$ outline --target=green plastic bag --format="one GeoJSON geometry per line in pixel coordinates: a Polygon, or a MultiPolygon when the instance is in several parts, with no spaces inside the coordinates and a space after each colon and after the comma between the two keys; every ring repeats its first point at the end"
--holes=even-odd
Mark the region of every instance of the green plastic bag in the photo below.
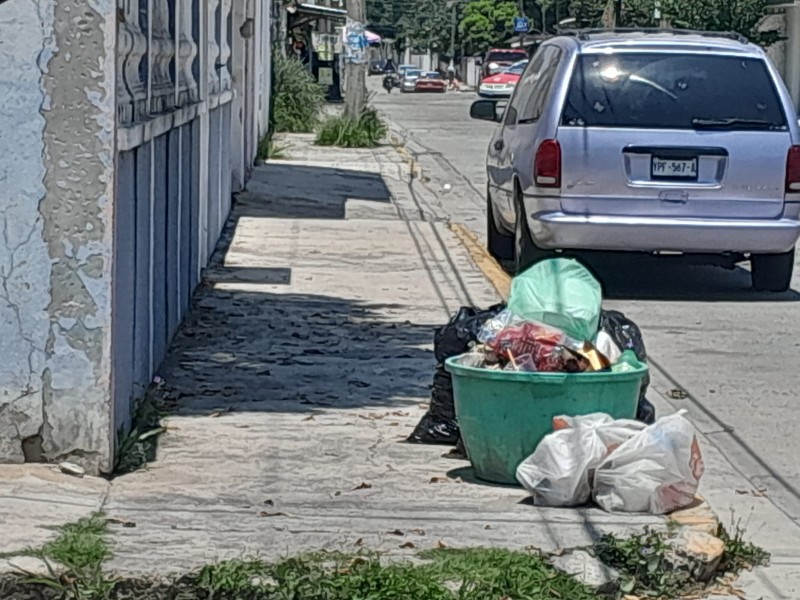
{"type": "Polygon", "coordinates": [[[514,278],[511,285],[508,309],[517,316],[526,320],[537,321],[560,329],[569,336],[579,341],[592,340],[597,333],[601,314],[602,292],[600,284],[584,266],[574,259],[557,258],[539,262],[514,278]]]}

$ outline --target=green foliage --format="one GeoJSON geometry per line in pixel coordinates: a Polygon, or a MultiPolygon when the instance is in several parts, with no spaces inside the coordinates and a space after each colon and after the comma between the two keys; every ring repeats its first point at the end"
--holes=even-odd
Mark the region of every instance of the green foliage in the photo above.
{"type": "Polygon", "coordinates": [[[164,383],[153,383],[148,388],[144,396],[137,404],[129,431],[122,428],[117,433],[117,444],[113,474],[117,476],[135,471],[141,468],[146,468],[148,462],[154,459],[160,435],[165,432],[165,428],[161,426],[161,415],[158,405],[158,398],[164,391],[164,383]]]}
{"type": "Polygon", "coordinates": [[[313,131],[319,122],[319,115],[325,99],[324,89],[313,77],[300,61],[294,57],[285,57],[276,52],[273,56],[273,87],[272,130],[278,132],[285,132],[308,133],[313,131]]]}
{"type": "MultiPolygon", "coordinates": [[[[755,27],[765,13],[766,5],[765,0],[661,0],[661,8],[662,16],[670,21],[673,27],[709,31],[737,32],[759,42],[765,41],[755,31],[755,27]]],[[[623,7],[623,25],[627,27],[655,27],[660,25],[654,16],[656,0],[625,0],[623,7]]],[[[607,0],[571,0],[570,5],[570,14],[578,19],[579,26],[599,26],[603,12],[607,5],[607,0]]]]}
{"type": "MultiPolygon", "coordinates": [[[[701,586],[693,580],[689,571],[675,569],[668,559],[671,549],[670,541],[673,531],[657,531],[646,528],[644,533],[625,538],[608,535],[603,536],[594,548],[595,555],[607,565],[617,569],[621,575],[620,589],[623,593],[652,598],[678,598],[698,590],[701,586]]],[[[737,574],[743,570],[768,564],[771,556],[764,549],[744,540],[744,531],[738,522],[731,536],[721,524],[716,535],[726,545],[716,572],[720,575],[737,574]]]]}
{"type": "Polygon", "coordinates": [[[429,559],[431,563],[422,567],[422,571],[437,581],[456,583],[459,589],[455,596],[462,600],[480,600],[490,598],[525,598],[535,600],[555,599],[586,600],[597,598],[595,591],[590,590],[573,578],[556,570],[538,553],[482,548],[465,549],[436,549],[421,553],[419,557],[429,559]]]}
{"type": "Polygon", "coordinates": [[[81,570],[91,566],[101,564],[111,555],[104,537],[107,533],[107,523],[104,516],[98,513],[89,517],[83,518],[74,523],[67,524],[60,528],[58,537],[44,546],[40,552],[42,556],[55,561],[73,570],[81,570]]]}
{"type": "Polygon", "coordinates": [[[745,532],[740,521],[734,524],[732,536],[721,523],[716,534],[725,544],[725,551],[718,569],[721,572],[728,572],[737,573],[760,566],[768,566],[771,556],[768,552],[752,543],[744,540],[745,532]]]}
{"type": "Polygon", "coordinates": [[[608,0],[571,0],[569,4],[569,14],[576,19],[575,27],[580,28],[601,26],[602,17],[608,3],[608,0]]]}
{"type": "Polygon", "coordinates": [[[307,600],[350,600],[354,599],[409,600],[480,600],[506,598],[537,600],[563,599],[588,600],[596,597],[594,593],[572,578],[555,570],[538,554],[489,549],[471,549],[459,550],[441,549],[423,553],[424,563],[399,562],[385,563],[377,555],[366,553],[351,555],[319,553],[288,559],[273,565],[266,565],[257,561],[230,561],[202,569],[197,585],[215,599],[260,600],[302,599],[307,600]]]}
{"type": "Polygon", "coordinates": [[[444,0],[407,0],[406,6],[397,22],[397,28],[399,33],[403,38],[408,40],[412,49],[417,52],[426,52],[430,49],[439,52],[446,52],[449,48],[452,17],[452,13],[444,0]]]}
{"type": "Polygon", "coordinates": [[[98,513],[61,527],[57,538],[38,550],[32,550],[25,553],[45,560],[49,573],[48,577],[25,572],[25,583],[54,590],[62,600],[104,600],[110,597],[117,582],[104,575],[102,563],[110,557],[110,551],[105,537],[107,533],[107,522],[103,514],[98,513]],[[52,562],[62,565],[67,571],[61,575],[57,572],[52,562]]]}
{"type": "Polygon", "coordinates": [[[260,140],[257,151],[257,158],[260,160],[277,159],[281,159],[285,157],[285,151],[288,149],[288,145],[281,146],[272,139],[270,135],[265,135],[260,140]]]}
{"type": "Polygon", "coordinates": [[[510,0],[470,0],[466,5],[459,26],[459,31],[470,54],[484,52],[490,48],[502,45],[507,39],[513,35],[513,18],[518,15],[519,10],[517,2],[510,0]]]}
{"type": "Polygon", "coordinates": [[[693,588],[687,573],[671,569],[666,560],[670,547],[667,542],[668,534],[646,528],[644,533],[626,538],[618,538],[612,535],[604,535],[596,545],[594,550],[598,558],[606,564],[615,568],[621,573],[621,590],[626,593],[634,593],[641,596],[645,595],[656,598],[676,598],[693,588]]]}
{"type": "Polygon", "coordinates": [[[217,597],[220,593],[224,593],[237,595],[255,591],[260,591],[265,593],[270,589],[269,570],[268,566],[260,560],[254,559],[235,559],[205,566],[200,572],[197,579],[197,587],[208,593],[209,597],[217,597]]]}
{"type": "Polygon", "coordinates": [[[366,108],[358,119],[353,119],[343,116],[333,117],[324,122],[319,132],[315,144],[322,146],[335,146],[353,148],[371,148],[377,146],[386,133],[386,127],[374,109],[366,108]]]}

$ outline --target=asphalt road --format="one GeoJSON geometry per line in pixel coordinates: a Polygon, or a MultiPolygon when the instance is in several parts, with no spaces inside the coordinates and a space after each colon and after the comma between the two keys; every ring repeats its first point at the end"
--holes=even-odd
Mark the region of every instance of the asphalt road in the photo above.
{"type": "MultiPolygon", "coordinates": [[[[643,328],[654,374],[654,400],[661,411],[687,407],[694,422],[753,484],[753,490],[763,490],[779,510],[800,525],[800,354],[800,266],[795,270],[794,291],[784,294],[759,294],[750,290],[749,274],[744,267],[731,271],[716,267],[688,266],[669,259],[632,256],[590,258],[604,283],[608,304],[627,313],[643,328]]],[[[427,201],[431,218],[463,222],[482,236],[485,232],[485,152],[494,125],[468,119],[469,104],[477,97],[472,93],[424,94],[388,94],[379,89],[372,102],[405,137],[409,150],[418,157],[431,198],[427,201]]],[[[767,527],[759,515],[736,515],[747,521],[750,530],[767,527]]],[[[369,85],[377,89],[380,82],[374,78],[369,85]]]]}

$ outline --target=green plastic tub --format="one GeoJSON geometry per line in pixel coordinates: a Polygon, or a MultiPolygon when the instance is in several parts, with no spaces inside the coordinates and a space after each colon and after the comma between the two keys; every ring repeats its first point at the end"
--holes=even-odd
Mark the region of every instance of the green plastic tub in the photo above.
{"type": "Polygon", "coordinates": [[[575,416],[601,412],[620,419],[635,419],[642,381],[648,370],[646,364],[637,361],[631,362],[632,370],[617,373],[613,372],[569,374],[561,373],[525,373],[490,370],[465,366],[458,363],[458,356],[446,360],[446,368],[452,375],[456,413],[463,441],[477,477],[483,480],[504,484],[516,484],[516,470],[519,464],[532,453],[545,435],[552,432],[552,419],[560,415],[575,416]]]}

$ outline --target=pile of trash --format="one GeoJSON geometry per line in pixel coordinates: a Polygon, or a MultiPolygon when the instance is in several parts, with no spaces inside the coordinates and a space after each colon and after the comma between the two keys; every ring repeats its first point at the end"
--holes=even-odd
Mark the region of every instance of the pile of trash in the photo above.
{"type": "Polygon", "coordinates": [[[703,459],[692,424],[685,417],[686,411],[679,411],[648,426],[634,420],[615,420],[601,413],[574,417],[564,416],[554,419],[553,432],[545,437],[532,455],[517,467],[517,481],[530,492],[534,505],[558,507],[583,505],[591,499],[606,511],[665,514],[692,504],[704,471],[703,459]]]}
{"type": "MultiPolygon", "coordinates": [[[[456,356],[467,366],[494,369],[547,372],[582,372],[612,369],[616,365],[624,370],[626,364],[620,360],[626,350],[632,351],[639,361],[646,361],[647,355],[641,329],[621,312],[601,310],[602,297],[600,285],[585,268],[574,260],[558,259],[539,263],[513,280],[508,305],[499,304],[483,310],[472,307],[462,307],[447,324],[436,331],[434,337],[434,353],[437,361],[432,388],[430,407],[408,439],[413,443],[459,445],[460,436],[456,417],[451,376],[443,366],[447,359],[456,356]],[[565,294],[563,281],[570,282],[565,294]]],[[[636,419],[648,424],[655,422],[655,409],[645,396],[650,383],[648,374],[642,384],[636,419]]]]}

